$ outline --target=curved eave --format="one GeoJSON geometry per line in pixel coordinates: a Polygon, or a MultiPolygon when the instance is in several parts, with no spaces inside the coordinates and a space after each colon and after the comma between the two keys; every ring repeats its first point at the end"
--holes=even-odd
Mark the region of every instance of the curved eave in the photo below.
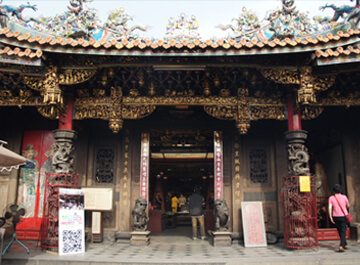
{"type": "Polygon", "coordinates": [[[315,52],[317,59],[317,63],[319,66],[330,65],[348,63],[353,63],[360,62],[360,43],[355,43],[357,44],[346,46],[348,47],[338,47],[333,49],[329,48],[325,50],[320,49],[315,52]]]}
{"type": "Polygon", "coordinates": [[[0,48],[0,63],[20,64],[23,65],[40,66],[41,64],[41,58],[43,54],[44,53],[40,50],[33,50],[28,48],[24,49],[19,48],[19,47],[14,48],[7,46],[3,46],[5,47],[0,48]]]}
{"type": "Polygon", "coordinates": [[[126,40],[119,42],[115,40],[108,42],[98,42],[93,39],[88,40],[82,39],[77,40],[70,38],[66,39],[60,37],[55,39],[51,36],[37,35],[33,38],[30,33],[20,33],[20,31],[11,32],[8,28],[0,29],[0,42],[6,45],[10,45],[20,47],[24,49],[36,49],[44,52],[57,53],[66,53],[70,54],[77,53],[92,55],[134,56],[220,56],[259,55],[301,52],[312,52],[324,49],[335,49],[341,46],[350,45],[359,41],[360,30],[347,29],[347,32],[337,31],[336,34],[329,33],[325,35],[321,34],[304,38],[299,37],[294,39],[286,38],[284,40],[276,39],[272,41],[267,41],[259,42],[255,40],[251,41],[243,40],[237,43],[234,39],[213,41],[209,40],[202,42],[196,40],[190,43],[186,39],[182,43],[178,43],[174,40],[168,43],[161,40],[154,42],[149,41],[144,42],[137,40],[130,42],[126,40]]]}

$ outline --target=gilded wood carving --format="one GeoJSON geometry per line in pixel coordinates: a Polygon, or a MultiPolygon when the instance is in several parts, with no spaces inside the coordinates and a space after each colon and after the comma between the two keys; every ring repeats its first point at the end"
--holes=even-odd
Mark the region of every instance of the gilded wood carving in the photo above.
{"type": "MultiPolygon", "coordinates": [[[[140,119],[152,114],[157,106],[202,106],[206,113],[218,119],[235,121],[235,126],[241,134],[247,133],[251,121],[266,119],[282,120],[286,118],[286,95],[290,89],[295,89],[297,102],[301,110],[303,119],[313,119],[319,116],[326,106],[360,105],[360,94],[351,90],[342,90],[330,89],[335,83],[335,75],[315,75],[311,67],[303,67],[299,69],[263,69],[257,70],[249,68],[216,68],[203,71],[154,71],[151,67],[107,68],[97,70],[91,65],[84,69],[80,69],[73,66],[62,69],[52,66],[48,67],[44,75],[24,76],[20,78],[21,82],[30,88],[23,87],[18,80],[14,90],[6,89],[0,90],[0,103],[4,106],[36,106],[40,114],[48,118],[55,119],[59,117],[59,112],[64,110],[63,94],[70,89],[76,92],[74,104],[74,120],[91,119],[99,119],[108,120],[111,131],[116,132],[122,129],[124,119],[140,119]]],[[[2,79],[8,82],[16,77],[7,77],[3,74],[2,79]]]]}
{"type": "Polygon", "coordinates": [[[317,95],[319,92],[328,90],[334,83],[336,78],[334,75],[318,76],[314,75],[312,67],[306,66],[299,69],[292,69],[288,70],[284,69],[262,69],[260,70],[264,77],[277,83],[291,85],[298,85],[296,102],[300,105],[304,105],[317,103],[317,95]]]}

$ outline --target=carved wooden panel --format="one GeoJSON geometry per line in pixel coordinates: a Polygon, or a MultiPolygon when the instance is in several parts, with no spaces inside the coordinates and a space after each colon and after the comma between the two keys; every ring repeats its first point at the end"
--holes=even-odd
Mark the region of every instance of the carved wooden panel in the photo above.
{"type": "Polygon", "coordinates": [[[269,184],[270,182],[269,169],[269,155],[268,148],[259,146],[249,147],[248,160],[249,158],[249,175],[250,185],[253,184],[269,184]]]}
{"type": "Polygon", "coordinates": [[[95,172],[94,177],[95,183],[114,183],[114,175],[115,153],[115,148],[113,147],[98,147],[95,151],[95,172]]]}

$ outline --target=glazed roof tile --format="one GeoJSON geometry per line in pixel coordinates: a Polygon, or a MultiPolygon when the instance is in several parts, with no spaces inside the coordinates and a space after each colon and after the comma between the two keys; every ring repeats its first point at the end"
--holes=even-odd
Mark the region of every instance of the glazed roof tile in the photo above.
{"type": "Polygon", "coordinates": [[[322,58],[322,57],[326,58],[331,57],[338,57],[342,55],[346,55],[347,56],[352,54],[356,55],[360,54],[360,45],[358,42],[357,44],[348,46],[346,48],[342,47],[341,46],[334,49],[330,48],[325,50],[320,50],[320,49],[315,52],[317,58],[322,58]]]}
{"type": "MultiPolygon", "coordinates": [[[[271,51],[275,48],[281,49],[284,48],[302,48],[305,46],[313,47],[319,46],[315,52],[318,57],[336,56],[348,53],[346,50],[338,51],[335,47],[346,44],[347,39],[360,36],[360,30],[349,29],[347,32],[339,31],[335,33],[320,34],[304,37],[289,38],[258,41],[257,39],[249,40],[242,39],[242,40],[229,39],[219,40],[211,40],[201,41],[197,39],[193,41],[185,40],[178,42],[174,40],[167,41],[163,40],[152,41],[150,40],[141,40],[137,39],[131,42],[127,40],[118,41],[114,39],[110,41],[97,41],[94,39],[86,40],[82,38],[78,39],[57,37],[52,36],[40,35],[32,36],[29,32],[23,33],[17,30],[12,33],[8,28],[0,29],[0,39],[6,45],[11,45],[29,48],[38,45],[42,46],[38,49],[45,51],[49,49],[53,51],[57,49],[86,48],[112,50],[134,50],[157,49],[174,51],[174,49],[180,51],[184,49],[194,49],[196,48],[204,50],[211,49],[259,50],[266,49],[271,51]],[[322,45],[332,47],[324,51],[319,49],[322,45]],[[328,45],[333,41],[338,41],[341,40],[341,45],[334,44],[328,45]]],[[[355,52],[350,49],[349,52],[355,52]]]]}
{"type": "Polygon", "coordinates": [[[23,57],[34,58],[34,57],[41,58],[41,57],[43,54],[44,53],[40,50],[38,50],[34,51],[28,48],[26,49],[21,49],[18,47],[14,48],[14,49],[8,46],[6,46],[1,49],[0,50],[0,54],[4,54],[10,56],[11,56],[15,55],[19,57],[23,57]]]}

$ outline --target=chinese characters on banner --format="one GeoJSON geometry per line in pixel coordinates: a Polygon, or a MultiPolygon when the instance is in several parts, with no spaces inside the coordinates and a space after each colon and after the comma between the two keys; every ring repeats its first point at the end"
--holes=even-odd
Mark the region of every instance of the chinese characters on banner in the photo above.
{"type": "Polygon", "coordinates": [[[244,243],[245,247],[263,247],[267,246],[264,218],[263,213],[262,202],[241,202],[242,210],[242,217],[244,233],[244,243]]]}
{"type": "Polygon", "coordinates": [[[149,147],[150,137],[149,133],[142,133],[141,140],[141,159],[140,180],[140,197],[147,199],[148,199],[148,189],[149,169],[149,147]]]}
{"type": "Polygon", "coordinates": [[[63,255],[79,253],[85,253],[85,235],[84,204],[84,190],[78,189],[70,189],[60,188],[59,193],[59,255],[63,255]]]}
{"type": "Polygon", "coordinates": [[[238,140],[239,140],[237,135],[235,138],[234,149],[234,173],[233,184],[234,196],[234,200],[235,204],[234,207],[240,207],[241,201],[241,187],[240,189],[241,184],[240,179],[241,181],[240,172],[240,146],[238,140]]]}
{"type": "MultiPolygon", "coordinates": [[[[130,145],[130,134],[129,130],[125,130],[124,133],[125,139],[123,147],[124,151],[123,158],[123,169],[121,179],[121,199],[123,206],[127,206],[130,200],[130,193],[129,188],[131,184],[129,173],[130,163],[129,147],[130,145]]],[[[127,208],[121,208],[121,211],[125,210],[127,208]]]]}
{"type": "Polygon", "coordinates": [[[214,181],[215,187],[215,200],[218,199],[222,199],[223,197],[223,149],[222,136],[222,132],[218,131],[214,131],[214,171],[215,183],[214,181]]]}

